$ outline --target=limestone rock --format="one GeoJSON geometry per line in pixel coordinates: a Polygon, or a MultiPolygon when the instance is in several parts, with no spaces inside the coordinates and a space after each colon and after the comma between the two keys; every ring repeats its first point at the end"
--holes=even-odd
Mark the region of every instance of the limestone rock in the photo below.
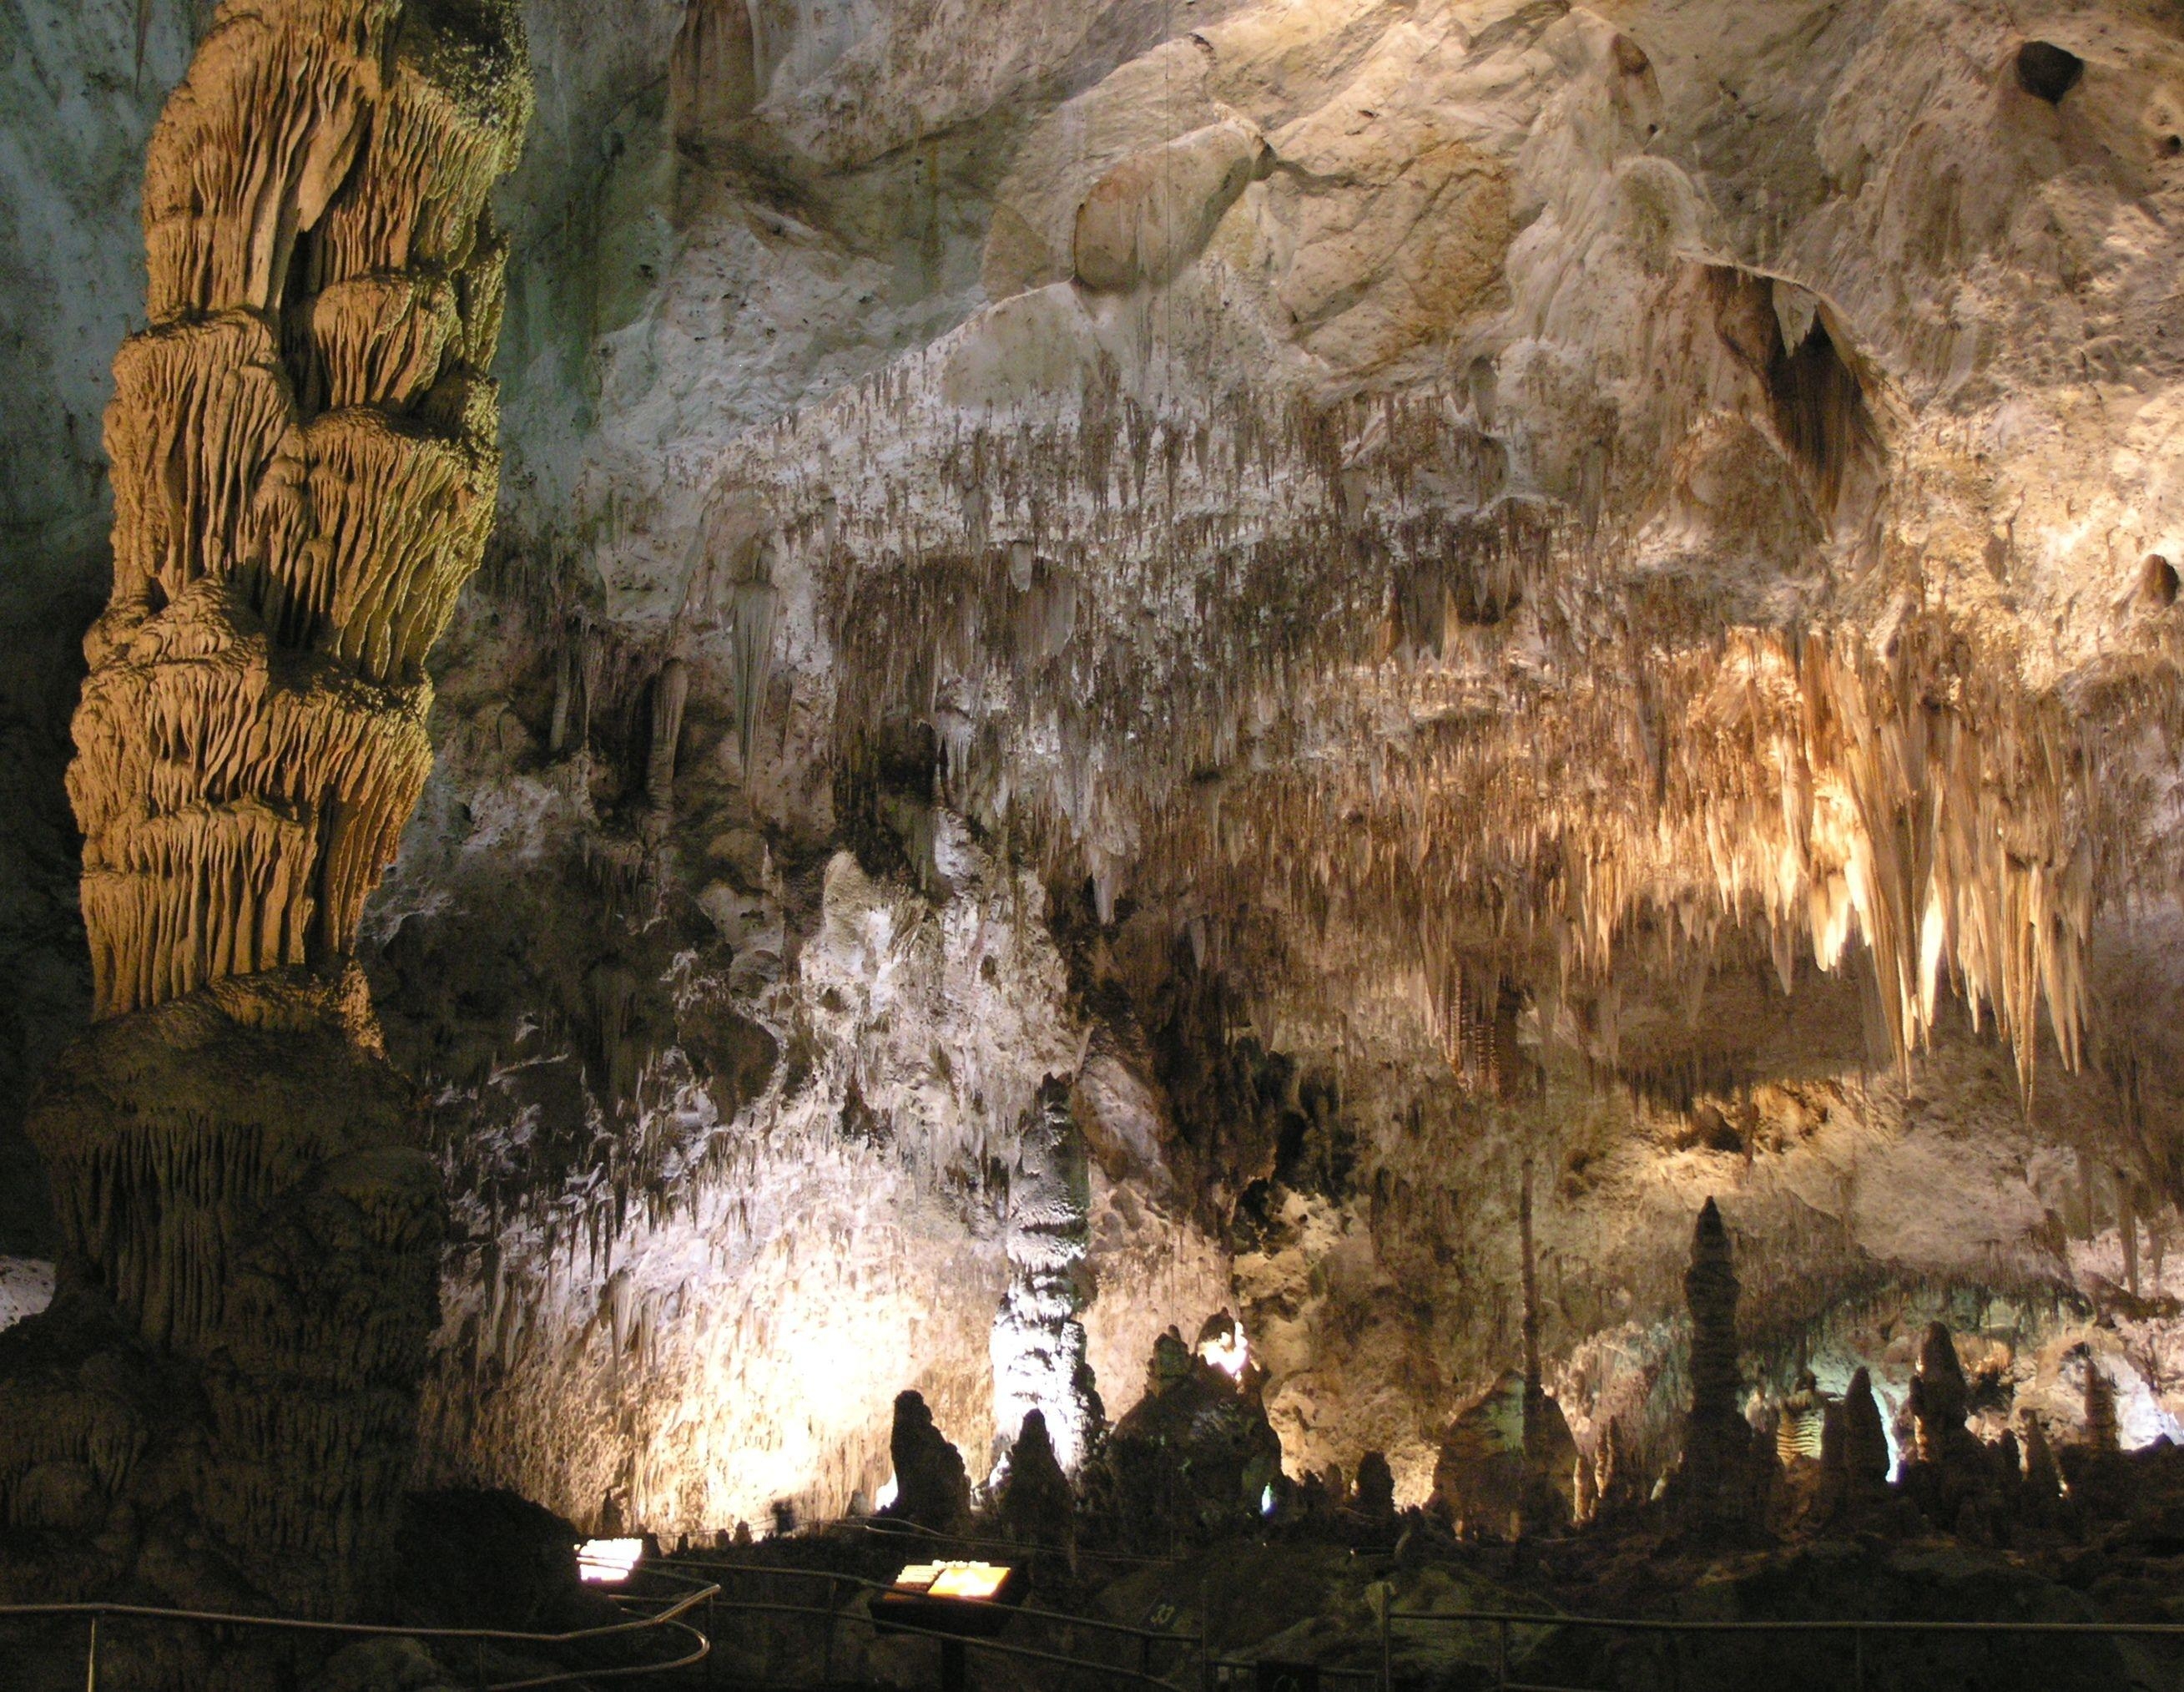
{"type": "Polygon", "coordinates": [[[1281,1476],[1281,1449],[1250,1374],[1240,1382],[1197,1357],[1173,1328],[1157,1342],[1145,1398],[1115,1425],[1104,1445],[1089,1485],[1101,1533],[1127,1543],[1164,1544],[1175,1537],[1215,1538],[1256,1522],[1281,1476]]]}
{"type": "Polygon", "coordinates": [[[959,1531],[968,1521],[970,1501],[969,1481],[961,1455],[939,1431],[921,1393],[905,1389],[895,1400],[890,1449],[897,1488],[895,1499],[881,1513],[939,1532],[959,1531]]]}
{"type": "MultiPolygon", "coordinates": [[[[117,353],[105,436],[114,490],[113,595],[90,634],[68,790],[84,835],[82,899],[98,1024],[52,1068],[30,1125],[53,1177],[69,1281],[111,1311],[180,1396],[158,1423],[124,1442],[155,1460],[86,1486],[33,1448],[0,1458],[14,1511],[42,1523],[105,1522],[111,1581],[129,1572],[300,1614],[343,1615],[370,1601],[385,1578],[437,1293],[442,1209],[435,1167],[415,1142],[410,1092],[387,1064],[353,949],[364,900],[390,860],[430,765],[424,659],[482,554],[499,466],[490,363],[499,329],[504,254],[484,200],[514,159],[531,107],[521,26],[510,8],[297,0],[220,8],[150,142],[143,193],[148,324],[117,353]]],[[[105,1445],[94,1408],[90,1425],[41,1438],[105,1445]]]]}
{"type": "Polygon", "coordinates": [[[1142,282],[1167,282],[1203,248],[1215,226],[1267,157],[1263,142],[1249,126],[1225,120],[1120,163],[1096,182],[1076,214],[1072,262],[1077,279],[1094,289],[1123,290],[1142,282]]]}
{"type": "Polygon", "coordinates": [[[1685,1420],[1683,1458],[1671,1481],[1669,1503],[1683,1521],[1707,1531],[1746,1531],[1758,1524],[1764,1503],[1758,1492],[1765,1478],[1758,1460],[1753,1432],[1741,1408],[1736,1315],[1739,1287],[1729,1235],[1715,1203],[1710,1197],[1701,1209],[1693,1232],[1691,1262],[1684,1281],[1692,1331],[1691,1360],[1691,1400],[1685,1420]]]}
{"type": "Polygon", "coordinates": [[[1003,1533],[1019,1544],[1068,1555],[1073,1553],[1076,1533],[1074,1494],[1049,1438],[1043,1413],[1035,1409],[1026,1413],[1019,1434],[1010,1448],[1007,1472],[1000,1489],[998,1511],[1003,1533]]]}
{"type": "Polygon", "coordinates": [[[1511,1370],[1458,1412],[1442,1438],[1435,1469],[1431,1505],[1473,1534],[1499,1538],[1552,1532],[1569,1521],[1574,1508],[1577,1448],[1564,1416],[1551,1396],[1528,1387],[1521,1372],[1511,1370]]]}
{"type": "Polygon", "coordinates": [[[1360,1459],[1348,1505],[1369,1526],[1382,1527],[1392,1521],[1395,1512],[1393,1474],[1384,1453],[1368,1451],[1360,1459]]]}

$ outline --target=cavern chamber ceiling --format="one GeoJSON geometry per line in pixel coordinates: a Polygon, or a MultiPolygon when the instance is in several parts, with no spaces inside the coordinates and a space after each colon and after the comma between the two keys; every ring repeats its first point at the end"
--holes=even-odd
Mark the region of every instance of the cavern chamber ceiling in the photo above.
{"type": "MultiPolygon", "coordinates": [[[[329,980],[352,953],[447,1205],[437,1330],[420,1352],[415,1482],[508,1486],[582,1525],[689,1535],[846,1512],[889,1482],[894,1396],[914,1388],[983,1483],[1035,1407],[1068,1471],[1139,1403],[1159,1336],[1236,1316],[1290,1477],[1384,1454],[1398,1504],[1425,1501],[1460,1421],[1535,1365],[1588,1464],[1615,1438],[1626,1490],[1673,1467],[1696,1374],[1684,1281],[1707,1198],[1735,1240],[1743,1391],[1771,1401],[1870,1376],[1892,1449],[1916,1438],[1908,1393],[1930,1320],[1956,1329],[1980,1427],[2082,1432],[2088,1371],[2110,1383],[2126,1444],[2184,1436],[2172,1233],[2184,1190],[2178,835],[2184,49],[2163,6],[1225,0],[824,8],[764,0],[348,7],[471,44],[412,59],[469,98],[481,17],[521,26],[537,97],[462,168],[464,238],[349,262],[348,142],[309,117],[248,299],[167,298],[159,221],[118,217],[163,101],[220,23],[159,3],[11,18],[13,407],[7,955],[20,983],[4,1139],[14,1170],[33,1076],[86,1025],[280,968],[329,980]],[[104,599],[178,628],[187,537],[236,534],[258,587],[205,611],[265,730],[201,713],[218,662],[181,640],[122,663],[108,612],[84,670],[67,645],[104,599]],[[187,342],[225,335],[257,387],[187,487],[164,418],[192,401],[187,342]],[[203,863],[264,880],[246,938],[209,922],[227,892],[150,864],[192,827],[237,836],[203,863]],[[454,540],[388,539],[377,584],[320,578],[393,510],[454,540]],[[85,285],[42,314],[64,260],[85,285]]],[[[50,1204],[0,1208],[0,1316],[71,1250],[50,1204]]]]}

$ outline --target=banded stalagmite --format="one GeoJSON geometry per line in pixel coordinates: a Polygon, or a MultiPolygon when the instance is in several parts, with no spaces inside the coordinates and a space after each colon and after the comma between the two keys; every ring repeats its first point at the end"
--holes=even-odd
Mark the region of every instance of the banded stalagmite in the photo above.
{"type": "MultiPolygon", "coordinates": [[[[50,1175],[64,1242],[60,1296],[0,1351],[0,1594],[34,1579],[42,1596],[103,1594],[337,1617],[356,1611],[384,1575],[436,1302],[441,1199],[403,1081],[387,1063],[353,947],[364,902],[390,861],[431,764],[425,660],[486,544],[499,480],[496,388],[487,372],[499,331],[505,250],[485,200],[519,152],[532,98],[518,10],[507,0],[231,0],[217,10],[149,143],[143,194],[149,324],[120,349],[104,431],[115,499],[113,594],[91,632],[68,789],[84,838],[81,902],[93,968],[95,1025],[48,1074],[29,1122],[50,1175]]],[[[113,1664],[109,1684],[202,1684],[206,1663],[172,1657],[113,1664]]]]}

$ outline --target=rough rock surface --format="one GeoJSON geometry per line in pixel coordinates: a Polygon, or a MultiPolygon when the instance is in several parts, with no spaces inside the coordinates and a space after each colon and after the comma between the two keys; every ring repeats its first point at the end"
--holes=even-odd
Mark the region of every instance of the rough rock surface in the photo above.
{"type": "MultiPolygon", "coordinates": [[[[353,949],[364,900],[390,859],[431,762],[424,658],[482,552],[498,469],[489,364],[499,329],[503,259],[484,199],[517,148],[531,109],[520,25],[508,11],[300,2],[220,9],[152,136],[143,176],[148,327],[122,343],[104,432],[114,499],[113,594],[89,634],[67,789],[84,837],[81,890],[97,1024],[49,1066],[28,1116],[57,1209],[64,1300],[9,1330],[0,1388],[12,1401],[0,1471],[11,1596],[114,1594],[339,1617],[370,1603],[386,1582],[436,1302],[443,1207],[404,1081],[387,1063],[353,949]]],[[[157,1642],[116,1668],[118,1684],[192,1679],[222,1647],[157,1642]]]]}
{"type": "MultiPolygon", "coordinates": [[[[671,1533],[841,1509],[883,1481],[893,1395],[918,1388],[978,1469],[1034,1400],[1064,1447],[1078,1343],[1109,1416],[1126,1420],[1153,1336],[1236,1307],[1291,1471],[1387,1455],[1401,1503],[1427,1495],[1441,1429],[1529,1349],[1602,1496],[1641,1497],[1674,1460],[1698,1359],[1683,1311],[1691,1215],[1712,1193],[1738,1242],[1740,1383],[1840,1398],[1857,1475],[1916,1449],[1908,1394],[1930,1322],[1955,1334],[1975,1436],[2036,1422],[2068,1445],[2108,1401],[2123,1445],[2184,1435],[2174,1204],[2184,1194],[2176,808],[2178,260],[2184,57],[2157,5],[1340,0],[817,8],[777,0],[532,0],[540,115],[499,215],[510,231],[502,532],[434,663],[429,776],[393,877],[357,916],[344,879],[299,931],[359,940],[395,1060],[426,1088],[453,1220],[421,1472],[519,1486],[580,1523],[606,1510],[671,1533]],[[1019,1209],[1056,1081],[1085,1146],[1081,1236],[1019,1209]],[[995,1347],[1010,1300],[1039,1343],[995,1347]]],[[[149,121],[122,7],[21,29],[25,148],[0,162],[57,255],[9,254],[0,289],[64,307],[12,354],[36,399],[9,436],[42,604],[87,602],[95,377],[136,299],[111,209],[149,121]]],[[[53,745],[67,671],[25,657],[0,754],[46,784],[3,846],[28,863],[0,926],[24,973],[19,1075],[81,1014],[53,745]]],[[[185,928],[102,985],[211,972],[185,928]]],[[[180,69],[181,29],[153,8],[144,87],[180,69]]],[[[139,924],[122,882],[83,907],[98,935],[139,924]]],[[[126,868],[156,842],[130,819],[92,833],[126,868]]]]}

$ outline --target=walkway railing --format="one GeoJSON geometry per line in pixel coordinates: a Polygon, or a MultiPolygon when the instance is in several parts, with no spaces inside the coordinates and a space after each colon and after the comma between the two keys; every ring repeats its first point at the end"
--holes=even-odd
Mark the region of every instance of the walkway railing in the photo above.
{"type": "MultiPolygon", "coordinates": [[[[1207,1645],[1201,1603],[1199,1628],[1193,1631],[1153,1628],[1026,1605],[1011,1607],[1011,1616],[1074,1630],[1088,1630],[1133,1642],[1134,1662],[1120,1662],[992,1638],[964,1637],[889,1620],[886,1631],[956,1641],[965,1647],[1174,1691],[1180,1686],[1211,1689],[1230,1683],[1231,1674],[1255,1675],[1258,1666],[1254,1660],[1215,1656],[1207,1645]],[[1164,1672],[1156,1672],[1155,1658],[1161,1647],[1173,1647],[1177,1659],[1164,1672]]],[[[879,1629],[878,1619],[840,1605],[836,1595],[841,1589],[881,1593],[891,1589],[890,1583],[837,1572],[772,1564],[733,1562],[677,1555],[668,1566],[727,1574],[798,1578],[827,1584],[825,1605],[718,1596],[708,1600],[708,1611],[808,1616],[824,1624],[819,1685],[833,1683],[837,1627],[843,1622],[879,1629]]],[[[1321,1667],[1321,1680],[1380,1683],[1384,1676],[1377,1669],[1321,1667]]],[[[1011,1542],[992,1542],[1020,1553],[1028,1548],[1011,1542]]]]}
{"type": "MultiPolygon", "coordinates": [[[[1384,1692],[1392,1683],[1392,1633],[1399,1623],[1490,1627],[1495,1630],[1496,1692],[1596,1692],[1596,1689],[1558,1686],[1511,1678],[1513,1628],[1591,1630],[1678,1637],[1700,1635],[1850,1635],[1852,1648],[1847,1684],[1855,1692],[1865,1692],[1869,1639],[1924,1635],[2053,1636],[2091,1639],[2160,1637],[2184,1639],[2184,1624],[2091,1622],[1827,1620],[1653,1620],[1495,1610],[1406,1611],[1383,1605],[1379,1618],[1381,1665],[1379,1676],[1384,1692]]],[[[1672,1661],[1672,1672],[1680,1678],[1681,1653],[1672,1661]]]]}
{"type": "Polygon", "coordinates": [[[629,1678],[698,1665],[707,1658],[712,1645],[707,1634],[683,1618],[719,1590],[710,1586],[689,1593],[655,1614],[593,1628],[553,1633],[489,1628],[431,1628],[322,1622],[296,1618],[99,1602],[0,1605],[0,1622],[82,1617],[88,1622],[86,1692],[98,1692],[102,1623],[119,1617],[160,1623],[333,1635],[351,1639],[394,1637],[473,1644],[478,1664],[477,1685],[489,1692],[505,1692],[578,1682],[629,1678]],[[662,1629],[687,1637],[688,1647],[682,1655],[664,1661],[569,1670],[514,1680],[488,1681],[483,1675],[483,1650],[489,1643],[551,1650],[662,1629]]]}
{"type": "MultiPolygon", "coordinates": [[[[1099,1618],[1022,1605],[1012,1608],[1013,1616],[1131,1639],[1137,1645],[1135,1667],[989,1638],[965,1638],[889,1619],[885,1625],[889,1633],[925,1635],[938,1639],[960,1639],[967,1648],[1153,1685],[1173,1687],[1173,1680],[1153,1672],[1154,1650],[1161,1645],[1178,1645],[1203,1661],[1205,1650],[1203,1634],[1141,1628],[1099,1618]]],[[[770,1564],[732,1562],[677,1555],[666,1566],[719,1573],[800,1579],[824,1583],[828,1590],[824,1605],[717,1596],[707,1600],[708,1612],[797,1615],[819,1620],[823,1626],[821,1684],[832,1682],[837,1631],[840,1623],[879,1628],[878,1619],[837,1602],[838,1590],[889,1591],[891,1583],[842,1572],[770,1564]]],[[[1027,1548],[1011,1544],[1010,1549],[1021,1552],[1027,1548]]]]}

